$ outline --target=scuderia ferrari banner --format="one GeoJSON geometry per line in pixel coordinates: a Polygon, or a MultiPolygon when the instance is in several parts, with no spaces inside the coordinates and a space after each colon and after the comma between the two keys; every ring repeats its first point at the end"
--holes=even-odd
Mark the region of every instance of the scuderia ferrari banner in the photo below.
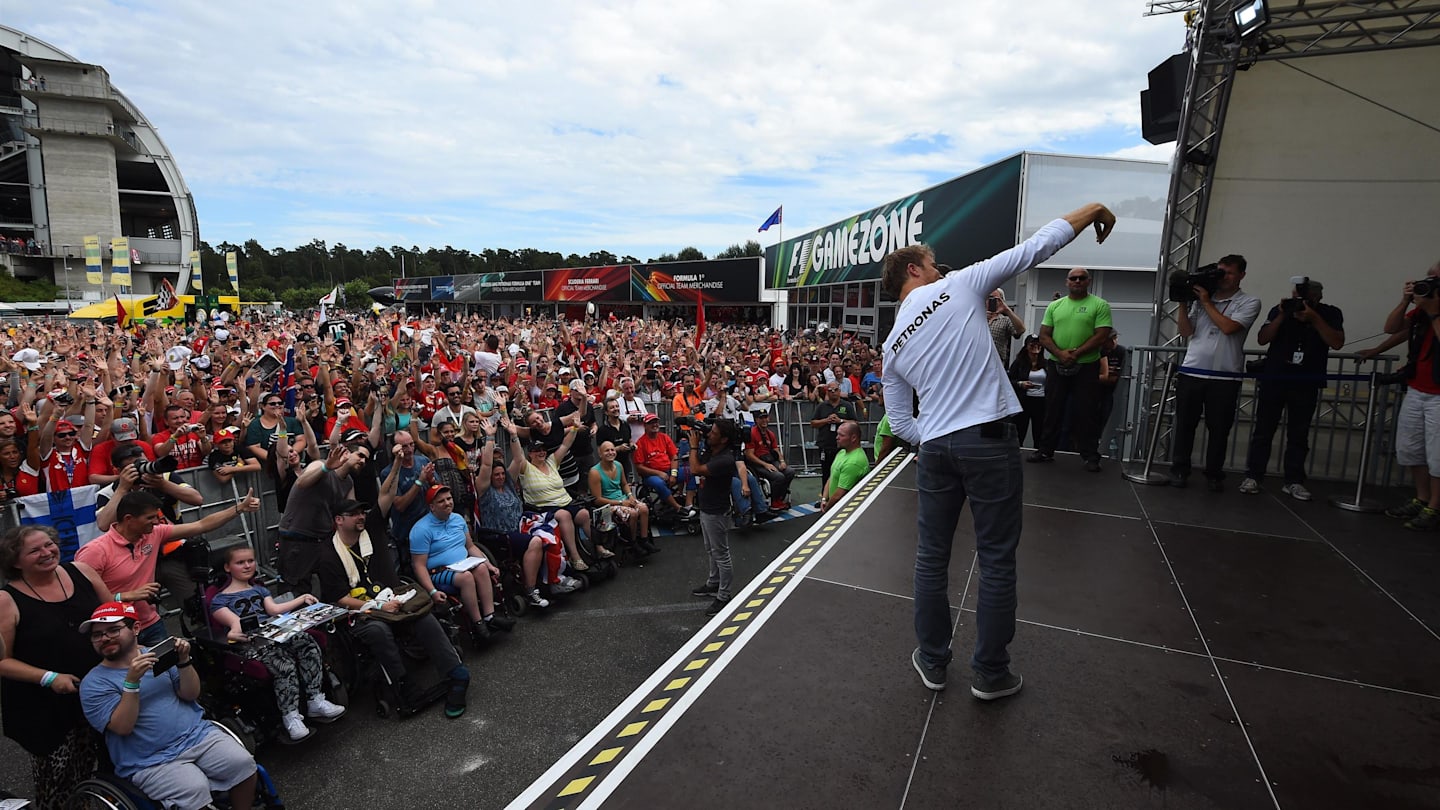
{"type": "Polygon", "coordinates": [[[1022,156],[1016,157],[877,207],[766,249],[767,285],[771,289],[880,279],[884,256],[897,249],[916,244],[930,244],[939,261],[960,268],[1014,245],[1017,227],[1022,156]]]}

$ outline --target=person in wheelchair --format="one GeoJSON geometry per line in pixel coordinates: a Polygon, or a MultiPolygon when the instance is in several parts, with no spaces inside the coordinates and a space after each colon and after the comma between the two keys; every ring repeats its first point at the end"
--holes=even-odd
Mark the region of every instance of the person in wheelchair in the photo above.
{"type": "MultiPolygon", "coordinates": [[[[371,509],[353,500],[341,501],[335,508],[332,542],[323,548],[318,563],[319,598],[323,601],[352,610],[363,610],[382,589],[402,589],[384,534],[388,510],[393,499],[397,476],[393,467],[382,488],[379,507],[371,509]]],[[[395,633],[409,634],[419,642],[432,665],[450,684],[445,700],[445,715],[452,719],[464,715],[470,675],[438,619],[430,613],[395,622],[361,614],[348,628],[353,637],[370,651],[399,695],[406,696],[412,691],[395,633]]],[[[375,609],[395,617],[400,614],[402,603],[393,599],[375,609]]],[[[418,592],[412,599],[422,598],[418,592]]]]}
{"type": "Polygon", "coordinates": [[[516,484],[526,463],[516,427],[502,412],[499,423],[510,435],[512,463],[508,470],[501,460],[494,458],[496,427],[492,422],[481,423],[486,437],[482,449],[475,484],[477,495],[477,524],[482,531],[503,537],[512,554],[521,560],[522,587],[531,606],[545,608],[550,602],[541,596],[538,587],[541,564],[545,563],[552,593],[566,593],[579,589],[580,581],[561,573],[563,566],[562,542],[546,521],[538,520],[539,515],[526,515],[521,494],[516,484]],[[526,523],[534,527],[529,532],[521,529],[526,523]]]}
{"type": "MultiPolygon", "coordinates": [[[[604,441],[599,446],[599,463],[589,471],[589,486],[596,507],[612,507],[617,522],[627,525],[636,545],[646,554],[652,554],[661,550],[650,540],[649,507],[635,498],[625,471],[617,460],[617,449],[611,441],[604,441]]],[[[603,548],[597,541],[597,549],[603,548]]]]}
{"type": "Polygon", "coordinates": [[[679,451],[673,440],[660,430],[660,419],[656,414],[648,413],[642,416],[645,432],[637,441],[634,459],[637,474],[645,484],[659,494],[664,503],[686,517],[693,517],[697,512],[693,505],[682,505],[677,499],[673,490],[685,491],[685,478],[680,476],[679,451]]]}
{"type": "Polygon", "coordinates": [[[192,665],[188,641],[175,639],[172,656],[162,661],[155,648],[141,647],[135,628],[139,617],[133,604],[112,602],[99,606],[79,628],[103,660],[86,675],[80,685],[80,699],[88,723],[103,734],[117,776],[127,779],[160,807],[193,810],[209,805],[213,792],[228,791],[232,808],[250,808],[255,800],[257,776],[256,761],[236,740],[205,720],[198,702],[201,682],[192,665]]]}
{"type": "Polygon", "coordinates": [[[210,601],[209,608],[212,623],[225,630],[225,639],[239,646],[241,655],[260,661],[271,674],[274,696],[286,732],[293,742],[302,740],[314,733],[305,723],[300,710],[301,687],[307,697],[304,714],[319,723],[333,722],[345,713],[345,708],[330,702],[324,694],[322,654],[315,640],[308,633],[300,633],[282,644],[262,639],[251,640],[245,630],[257,629],[263,618],[288,612],[317,602],[316,597],[306,594],[283,603],[277,603],[265,587],[255,582],[256,562],[254,551],[244,544],[227,549],[223,566],[229,580],[210,601]]]}
{"type": "Polygon", "coordinates": [[[520,477],[526,511],[540,512],[556,521],[571,567],[578,571],[587,571],[588,565],[581,557],[576,542],[577,531],[589,531],[589,512],[580,501],[574,500],[563,484],[560,470],[580,428],[572,425],[565,427],[565,437],[552,454],[544,441],[532,440],[526,449],[526,462],[520,477]]]}
{"type": "Polygon", "coordinates": [[[788,494],[795,475],[794,470],[788,466],[784,459],[777,435],[770,425],[770,410],[768,406],[762,410],[757,407],[754,413],[755,423],[748,433],[744,454],[748,470],[757,477],[765,479],[770,485],[770,496],[769,509],[782,510],[789,508],[788,494]]]}
{"type": "Polygon", "coordinates": [[[493,577],[497,577],[500,571],[475,546],[465,519],[454,512],[454,500],[450,488],[437,484],[429,487],[425,496],[431,512],[412,528],[410,542],[412,566],[416,581],[431,598],[442,603],[449,596],[458,596],[469,622],[469,630],[473,642],[480,647],[492,637],[492,630],[512,631],[516,620],[495,610],[493,577]]]}

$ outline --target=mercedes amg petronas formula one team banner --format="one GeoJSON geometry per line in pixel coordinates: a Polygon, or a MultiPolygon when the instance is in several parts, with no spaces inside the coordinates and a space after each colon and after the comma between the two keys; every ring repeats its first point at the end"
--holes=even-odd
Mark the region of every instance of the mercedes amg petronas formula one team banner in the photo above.
{"type": "Polygon", "coordinates": [[[766,249],[767,287],[784,288],[880,279],[883,259],[891,251],[917,243],[931,246],[939,262],[960,268],[1014,246],[1017,231],[1022,156],[1017,156],[783,242],[766,249]]]}

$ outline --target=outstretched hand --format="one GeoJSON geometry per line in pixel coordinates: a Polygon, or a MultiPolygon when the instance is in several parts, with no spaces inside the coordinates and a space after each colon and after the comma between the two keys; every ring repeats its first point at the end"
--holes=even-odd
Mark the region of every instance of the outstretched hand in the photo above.
{"type": "Polygon", "coordinates": [[[1100,210],[1097,214],[1093,223],[1096,233],[1096,237],[1097,243],[1103,243],[1114,229],[1116,222],[1116,216],[1107,208],[1100,205],[1100,210]]]}

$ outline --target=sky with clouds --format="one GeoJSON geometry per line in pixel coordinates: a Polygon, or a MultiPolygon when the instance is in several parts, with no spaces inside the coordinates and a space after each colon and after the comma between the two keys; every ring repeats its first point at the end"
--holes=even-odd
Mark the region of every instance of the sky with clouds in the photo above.
{"type": "Polygon", "coordinates": [[[1180,15],[1143,16],[1144,0],[1032,0],[776,2],[673,0],[495,3],[253,0],[244,4],[146,0],[5,0],[5,23],[109,71],[113,83],[158,127],[195,197],[204,240],[292,246],[318,239],[364,249],[377,245],[533,248],[583,254],[602,249],[645,259],[692,244],[708,254],[754,237],[768,246],[777,234],[755,230],[778,205],[785,205],[785,229],[797,235],[1024,150],[1168,160],[1172,146],[1152,147],[1140,138],[1138,97],[1148,70],[1183,46],[1184,28],[1180,15]]]}

